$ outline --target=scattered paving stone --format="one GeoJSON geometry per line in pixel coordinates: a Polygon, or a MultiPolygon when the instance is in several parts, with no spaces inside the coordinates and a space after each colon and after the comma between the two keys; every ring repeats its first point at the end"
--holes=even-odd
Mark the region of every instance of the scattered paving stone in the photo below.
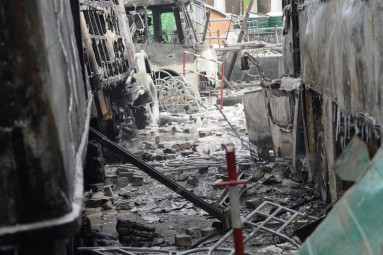
{"type": "Polygon", "coordinates": [[[116,175],[106,175],[105,178],[104,183],[106,186],[109,185],[115,185],[117,184],[117,180],[118,176],[116,175]]]}
{"type": "Polygon", "coordinates": [[[125,246],[131,246],[138,247],[147,246],[151,242],[157,237],[160,236],[155,232],[155,228],[145,226],[145,225],[127,220],[121,219],[117,219],[116,229],[118,234],[118,238],[121,244],[125,246]]]}
{"type": "Polygon", "coordinates": [[[86,201],[86,207],[89,208],[96,208],[100,207],[107,202],[108,202],[108,199],[106,198],[91,198],[86,201]]]}
{"type": "Polygon", "coordinates": [[[174,174],[173,177],[175,181],[185,181],[188,177],[188,176],[182,173],[178,174],[174,174]]]}
{"type": "Polygon", "coordinates": [[[130,172],[132,171],[127,168],[123,167],[118,167],[116,170],[116,175],[120,175],[120,173],[126,172],[130,172]]]}
{"type": "Polygon", "coordinates": [[[199,131],[199,137],[202,138],[207,136],[211,136],[211,131],[199,131]]]}
{"type": "Polygon", "coordinates": [[[160,148],[165,148],[164,144],[163,143],[159,143],[157,146],[157,148],[162,149],[160,148]]]}
{"type": "Polygon", "coordinates": [[[102,205],[102,209],[105,210],[109,210],[113,208],[113,205],[111,201],[109,201],[107,202],[102,205]]]}
{"type": "Polygon", "coordinates": [[[284,206],[288,204],[286,200],[287,199],[281,198],[275,198],[273,202],[281,205],[284,206]]]}
{"type": "Polygon", "coordinates": [[[177,155],[175,154],[166,154],[166,160],[176,159],[177,155]]]}
{"type": "Polygon", "coordinates": [[[117,189],[125,187],[129,184],[129,179],[126,177],[119,177],[117,181],[116,188],[117,186],[117,189]]]}
{"type": "Polygon", "coordinates": [[[264,177],[265,174],[266,173],[260,170],[258,170],[250,179],[250,181],[255,182],[259,181],[260,180],[264,177]]]}
{"type": "Polygon", "coordinates": [[[182,149],[180,145],[176,144],[173,144],[171,148],[175,150],[176,151],[180,151],[182,149]]]}
{"type": "Polygon", "coordinates": [[[253,199],[247,200],[245,203],[246,208],[249,209],[255,209],[264,202],[264,200],[260,198],[255,198],[253,199]]]}
{"type": "Polygon", "coordinates": [[[185,229],[185,233],[188,235],[189,235],[193,238],[200,238],[202,235],[201,229],[197,227],[195,227],[191,228],[185,229]]]}
{"type": "Polygon", "coordinates": [[[186,182],[188,184],[194,187],[196,187],[198,185],[199,181],[198,177],[197,176],[193,176],[189,178],[186,182]]]}
{"type": "Polygon", "coordinates": [[[215,233],[216,233],[216,229],[214,228],[209,227],[207,228],[203,228],[201,229],[201,233],[203,237],[211,235],[215,233]]]}
{"type": "Polygon", "coordinates": [[[187,157],[195,153],[192,151],[182,151],[181,154],[183,157],[187,157]]]}
{"type": "Polygon", "coordinates": [[[174,154],[176,153],[176,150],[172,148],[166,148],[162,151],[165,153],[169,153],[174,154]]]}
{"type": "Polygon", "coordinates": [[[299,183],[289,179],[284,179],[281,184],[286,187],[289,188],[295,188],[299,187],[299,183]]]}
{"type": "Polygon", "coordinates": [[[173,126],[172,129],[172,133],[173,135],[178,132],[181,132],[183,130],[178,126],[173,126]]]}
{"type": "Polygon", "coordinates": [[[155,142],[158,146],[158,144],[162,144],[164,140],[163,141],[163,136],[156,136],[155,138],[155,142]]]}
{"type": "Polygon", "coordinates": [[[138,176],[133,176],[132,181],[132,186],[142,186],[143,184],[143,180],[144,180],[143,176],[140,176],[136,175],[138,176]]]}
{"type": "Polygon", "coordinates": [[[143,142],[142,144],[142,148],[145,150],[151,150],[155,149],[155,147],[153,143],[147,142],[143,142]]]}
{"type": "Polygon", "coordinates": [[[111,185],[108,185],[104,187],[104,195],[107,196],[113,197],[113,193],[111,185]]]}
{"type": "Polygon", "coordinates": [[[191,149],[193,145],[191,144],[193,143],[187,142],[183,143],[178,144],[182,150],[191,149]]]}
{"type": "Polygon", "coordinates": [[[166,155],[164,154],[156,154],[155,156],[155,160],[159,161],[163,161],[166,160],[166,155]]]}
{"type": "Polygon", "coordinates": [[[189,247],[192,243],[192,237],[189,235],[182,234],[180,235],[176,235],[175,238],[175,245],[178,247],[189,247]]]}
{"type": "Polygon", "coordinates": [[[126,191],[122,193],[117,194],[120,196],[125,199],[129,199],[132,198],[132,193],[127,191],[126,191]]]}
{"type": "Polygon", "coordinates": [[[119,177],[124,177],[128,178],[128,180],[130,183],[133,177],[135,172],[131,171],[133,172],[121,172],[119,175],[119,177]]]}
{"type": "Polygon", "coordinates": [[[152,161],[156,158],[155,157],[152,153],[148,153],[146,152],[142,154],[142,159],[145,161],[152,161]]]}

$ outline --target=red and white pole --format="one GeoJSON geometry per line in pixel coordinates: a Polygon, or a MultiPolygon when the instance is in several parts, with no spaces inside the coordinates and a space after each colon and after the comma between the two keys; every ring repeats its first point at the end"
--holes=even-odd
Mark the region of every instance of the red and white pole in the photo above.
{"type": "Polygon", "coordinates": [[[184,78],[186,74],[185,70],[186,64],[186,51],[184,51],[183,54],[183,74],[184,78]]]}
{"type": "Polygon", "coordinates": [[[227,144],[226,147],[226,154],[228,174],[228,180],[217,184],[219,186],[229,186],[229,190],[230,194],[229,195],[231,208],[230,213],[231,211],[231,223],[233,231],[234,242],[235,248],[235,255],[244,255],[243,235],[242,226],[242,222],[240,214],[240,197],[239,192],[238,185],[245,184],[249,182],[248,180],[237,180],[237,176],[235,154],[235,149],[233,144],[227,144]]]}

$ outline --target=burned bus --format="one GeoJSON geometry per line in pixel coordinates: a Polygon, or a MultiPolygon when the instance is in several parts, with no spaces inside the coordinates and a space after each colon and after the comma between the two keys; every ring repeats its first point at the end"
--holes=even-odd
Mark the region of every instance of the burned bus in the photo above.
{"type": "Polygon", "coordinates": [[[196,54],[197,54],[209,59],[217,59],[214,49],[205,43],[204,38],[205,29],[207,25],[206,11],[202,3],[197,1],[175,0],[124,0],[128,23],[138,51],[143,50],[147,53],[156,77],[169,75],[182,77],[183,71],[183,62],[186,61],[186,68],[195,72],[204,74],[204,76],[191,72],[186,73],[185,80],[195,86],[195,89],[204,89],[210,86],[218,86],[217,82],[209,77],[218,77],[218,67],[216,63],[208,62],[193,56],[188,56],[184,59],[184,50],[196,54]]]}
{"type": "Polygon", "coordinates": [[[2,87],[0,140],[3,144],[0,155],[1,168],[0,187],[2,208],[0,212],[0,254],[76,254],[77,236],[81,223],[83,184],[103,180],[103,161],[100,146],[89,134],[90,126],[112,140],[118,140],[123,129],[133,132],[156,120],[156,95],[150,73],[147,55],[143,52],[136,52],[126,24],[124,6],[118,1],[33,1],[1,1],[0,6],[0,74],[2,87]]]}

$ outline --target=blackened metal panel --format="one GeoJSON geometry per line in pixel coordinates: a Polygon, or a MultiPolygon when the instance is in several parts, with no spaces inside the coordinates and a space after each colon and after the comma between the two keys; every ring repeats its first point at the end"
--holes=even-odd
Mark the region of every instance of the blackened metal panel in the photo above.
{"type": "MultiPolygon", "coordinates": [[[[81,159],[84,152],[84,142],[87,132],[87,102],[75,36],[70,1],[39,1],[23,0],[21,1],[0,1],[0,76],[2,81],[0,107],[0,141],[1,145],[0,160],[1,167],[0,176],[0,203],[2,207],[0,211],[0,236],[7,236],[75,223],[71,226],[72,232],[80,215],[82,184],[82,165],[81,159]]],[[[61,237],[66,236],[71,232],[61,231],[61,237]]]]}
{"type": "Polygon", "coordinates": [[[321,1],[307,1],[299,6],[300,12],[300,45],[302,69],[301,69],[303,80],[306,85],[336,101],[343,111],[354,115],[358,112],[368,112],[380,122],[382,118],[381,113],[381,86],[383,78],[383,2],[379,0],[364,1],[356,0],[341,0],[321,1]]]}

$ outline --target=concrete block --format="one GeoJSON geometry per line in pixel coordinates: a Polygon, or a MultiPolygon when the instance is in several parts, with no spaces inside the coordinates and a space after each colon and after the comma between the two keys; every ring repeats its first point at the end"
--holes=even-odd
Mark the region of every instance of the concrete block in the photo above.
{"type": "Polygon", "coordinates": [[[183,143],[178,144],[182,150],[189,149],[191,149],[193,145],[191,144],[193,143],[187,142],[183,143]]]}
{"type": "Polygon", "coordinates": [[[132,182],[132,186],[142,186],[143,184],[143,180],[144,180],[143,176],[141,176],[135,175],[134,177],[133,175],[132,182]]]}
{"type": "Polygon", "coordinates": [[[201,229],[201,233],[203,237],[211,235],[215,233],[216,233],[216,229],[214,228],[209,227],[207,228],[203,228],[201,229]]]}
{"type": "Polygon", "coordinates": [[[180,151],[182,149],[180,145],[178,144],[174,144],[170,147],[176,151],[180,151]]]}
{"type": "Polygon", "coordinates": [[[166,158],[167,160],[176,159],[176,156],[178,155],[174,154],[166,154],[166,158]]]}
{"type": "Polygon", "coordinates": [[[108,185],[104,187],[104,195],[107,196],[113,197],[113,192],[111,186],[112,185],[108,185]]]}
{"type": "Polygon", "coordinates": [[[182,234],[180,235],[176,235],[175,238],[175,245],[178,247],[189,247],[192,243],[192,237],[190,235],[186,235],[182,234]]]}
{"type": "Polygon", "coordinates": [[[166,155],[164,154],[156,154],[155,156],[155,160],[160,161],[166,160],[166,155]]]}
{"type": "Polygon", "coordinates": [[[188,177],[188,176],[182,173],[178,174],[174,174],[173,177],[175,181],[185,181],[188,177]]]}
{"type": "Polygon", "coordinates": [[[193,238],[200,238],[202,235],[201,229],[198,227],[194,227],[186,229],[185,228],[185,232],[188,236],[189,235],[193,238]]]}
{"type": "Polygon", "coordinates": [[[127,186],[129,183],[129,179],[126,177],[119,177],[117,181],[116,187],[118,188],[122,188],[127,186]]]}
{"type": "Polygon", "coordinates": [[[104,198],[91,198],[86,201],[86,208],[96,208],[100,207],[107,202],[108,202],[108,199],[104,198]]]}
{"type": "Polygon", "coordinates": [[[163,136],[155,136],[155,142],[157,145],[161,143],[163,143],[164,139],[163,140],[163,136]]]}
{"type": "Polygon", "coordinates": [[[176,153],[176,150],[172,148],[166,148],[162,151],[165,153],[169,153],[174,154],[176,153]]]}
{"type": "Polygon", "coordinates": [[[107,202],[102,205],[102,209],[105,210],[109,210],[113,208],[113,205],[111,201],[109,201],[107,202]]]}
{"type": "Polygon", "coordinates": [[[135,172],[131,171],[129,172],[121,172],[119,175],[119,177],[124,177],[128,178],[128,180],[130,183],[133,177],[134,173],[135,172]]]}
{"type": "Polygon", "coordinates": [[[264,200],[260,198],[255,198],[253,199],[247,200],[245,203],[246,208],[251,209],[255,209],[264,202],[264,200]]]}
{"type": "Polygon", "coordinates": [[[115,175],[106,175],[105,178],[104,183],[106,186],[109,185],[116,185],[117,183],[117,177],[119,176],[115,175]]]}
{"type": "Polygon", "coordinates": [[[131,210],[133,208],[130,204],[130,202],[118,202],[116,205],[116,210],[131,210]]]}

